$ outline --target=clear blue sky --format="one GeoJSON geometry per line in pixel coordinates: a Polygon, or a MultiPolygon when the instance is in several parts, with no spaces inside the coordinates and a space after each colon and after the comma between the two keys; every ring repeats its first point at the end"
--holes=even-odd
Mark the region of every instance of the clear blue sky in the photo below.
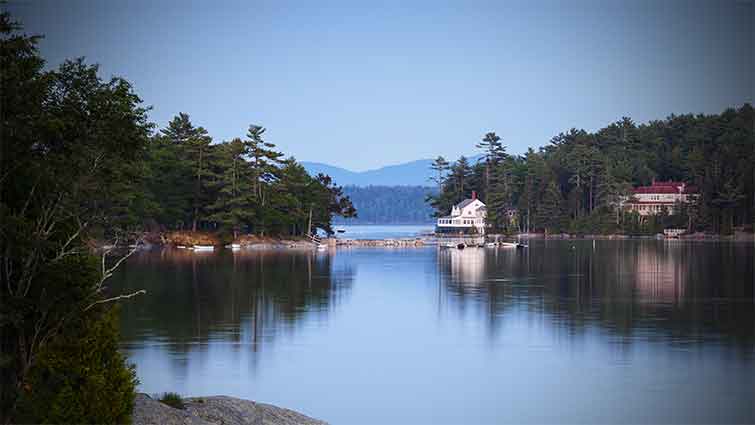
{"type": "Polygon", "coordinates": [[[678,1],[472,2],[342,2],[82,1],[41,1],[11,0],[7,7],[26,24],[27,32],[47,35],[40,48],[51,66],[71,57],[85,56],[89,62],[100,63],[103,76],[120,75],[131,81],[145,102],[154,107],[151,117],[161,128],[177,112],[186,112],[218,141],[244,135],[250,122],[267,126],[270,141],[299,160],[318,161],[360,170],[443,154],[449,158],[474,153],[474,145],[486,131],[495,130],[514,153],[546,144],[553,135],[573,127],[595,130],[625,115],[642,122],[676,113],[712,113],[753,100],[754,10],[753,1],[678,1]]]}

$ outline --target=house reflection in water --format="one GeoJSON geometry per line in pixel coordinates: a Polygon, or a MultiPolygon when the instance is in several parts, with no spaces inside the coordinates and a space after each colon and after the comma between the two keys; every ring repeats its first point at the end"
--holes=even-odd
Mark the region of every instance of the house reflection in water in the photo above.
{"type": "Polygon", "coordinates": [[[661,247],[654,245],[640,245],[637,250],[636,255],[635,289],[641,303],[656,303],[660,302],[678,304],[683,302],[686,284],[688,280],[687,266],[683,260],[684,249],[682,245],[674,241],[668,241],[661,247]]]}
{"type": "Polygon", "coordinates": [[[460,249],[443,249],[438,252],[439,260],[443,270],[445,270],[449,273],[451,280],[463,285],[470,284],[474,285],[479,284],[485,280],[485,260],[486,250],[481,248],[460,249]]]}

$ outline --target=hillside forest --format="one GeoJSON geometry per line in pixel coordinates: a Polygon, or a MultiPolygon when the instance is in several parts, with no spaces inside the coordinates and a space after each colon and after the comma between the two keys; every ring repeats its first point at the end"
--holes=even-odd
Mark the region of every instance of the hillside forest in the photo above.
{"type": "Polygon", "coordinates": [[[523,155],[508,155],[503,139],[494,132],[487,133],[476,146],[484,156],[474,163],[463,157],[450,164],[444,157],[437,157],[432,166],[439,195],[428,197],[436,216],[447,215],[452,205],[469,196],[474,190],[487,205],[488,223],[498,232],[535,232],[589,234],[611,233],[642,234],[657,233],[667,227],[681,227],[690,232],[708,232],[730,234],[736,230],[752,231],[755,205],[755,117],[751,104],[712,115],[672,115],[665,119],[639,124],[626,117],[594,132],[572,129],[553,137],[549,144],[537,150],[530,149],[523,155]],[[642,218],[635,212],[626,212],[621,206],[635,187],[651,184],[654,180],[684,182],[697,188],[699,194],[694,201],[674,208],[673,213],[662,211],[654,216],[642,218]]]}
{"type": "Polygon", "coordinates": [[[437,194],[437,189],[424,186],[385,186],[375,185],[363,186],[349,185],[343,187],[343,192],[352,202],[355,209],[359,212],[359,216],[355,218],[346,218],[338,216],[334,218],[334,223],[339,224],[427,224],[435,222],[432,217],[433,209],[426,201],[426,197],[437,194]]]}

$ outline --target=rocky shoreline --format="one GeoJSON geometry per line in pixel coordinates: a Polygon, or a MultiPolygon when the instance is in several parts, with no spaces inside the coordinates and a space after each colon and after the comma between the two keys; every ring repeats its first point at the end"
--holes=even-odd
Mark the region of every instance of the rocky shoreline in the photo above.
{"type": "Polygon", "coordinates": [[[167,405],[143,393],[136,394],[132,420],[133,425],[327,425],[327,423],[291,410],[270,405],[232,397],[224,396],[199,397],[183,399],[184,409],[178,409],[167,405]]]}
{"type": "MultiPolygon", "coordinates": [[[[216,249],[224,247],[236,249],[268,250],[289,249],[311,250],[318,245],[305,238],[288,238],[264,237],[253,235],[243,235],[233,240],[223,241],[218,235],[207,232],[192,232],[185,231],[161,233],[157,232],[147,233],[140,243],[140,248],[147,249],[154,247],[167,247],[193,249],[196,245],[216,249]]],[[[428,233],[412,238],[363,239],[354,239],[343,237],[322,239],[320,243],[328,248],[345,247],[421,247],[434,244],[438,241],[428,233]]],[[[521,234],[500,235],[490,234],[486,236],[486,241],[519,239],[572,240],[633,240],[668,239],[663,234],[651,235],[597,234],[578,234],[558,233],[554,234],[532,233],[519,233],[521,234]]],[[[708,233],[683,234],[673,239],[684,241],[704,241],[708,242],[723,241],[750,242],[755,241],[755,234],[737,230],[733,235],[723,235],[708,233]]],[[[101,241],[91,241],[92,250],[106,249],[110,246],[101,241]]]]}

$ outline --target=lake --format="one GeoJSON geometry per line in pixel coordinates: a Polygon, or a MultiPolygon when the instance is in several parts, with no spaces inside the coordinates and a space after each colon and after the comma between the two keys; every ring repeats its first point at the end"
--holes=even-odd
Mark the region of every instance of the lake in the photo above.
{"type": "Polygon", "coordinates": [[[115,290],[146,289],[148,294],[122,305],[123,349],[136,366],[143,393],[174,391],[184,395],[230,395],[279,405],[337,424],[649,423],[755,423],[755,280],[751,242],[601,241],[531,241],[529,249],[347,248],[322,252],[270,251],[222,251],[210,254],[168,250],[138,253],[112,279],[115,290]]]}
{"type": "Polygon", "coordinates": [[[419,235],[423,233],[434,232],[434,224],[416,224],[414,225],[349,225],[333,226],[337,229],[342,229],[346,232],[337,234],[336,237],[340,238],[355,239],[366,239],[411,238],[419,235]]]}

